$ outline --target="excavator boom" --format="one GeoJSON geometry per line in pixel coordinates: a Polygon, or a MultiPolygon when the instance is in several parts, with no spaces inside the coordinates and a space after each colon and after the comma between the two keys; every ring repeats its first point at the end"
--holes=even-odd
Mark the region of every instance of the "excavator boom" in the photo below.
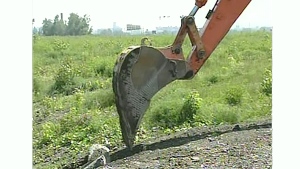
{"type": "Polygon", "coordinates": [[[206,55],[203,61],[201,62],[196,62],[195,59],[190,61],[190,63],[198,63],[193,66],[195,70],[199,69],[205,62],[215,49],[228,32],[232,26],[248,5],[251,1],[252,0],[217,0],[217,1],[214,7],[211,11],[209,11],[206,17],[207,21],[202,29],[203,31],[200,32],[200,35],[205,47],[206,55]]]}
{"type": "Polygon", "coordinates": [[[172,44],[166,47],[155,47],[144,44],[144,38],[140,46],[131,46],[118,57],[113,72],[113,89],[115,96],[116,105],[119,117],[123,140],[127,147],[132,149],[136,135],[142,119],[150,104],[151,98],[161,89],[175,80],[183,80],[192,79],[197,73],[230,29],[234,23],[251,1],[252,0],[217,0],[213,8],[209,10],[206,16],[207,21],[199,32],[195,23],[194,16],[199,9],[206,4],[207,0],[196,0],[195,6],[188,16],[182,17],[181,22],[181,26],[172,44]],[[188,57],[183,56],[182,46],[187,34],[193,47],[188,57]]]}

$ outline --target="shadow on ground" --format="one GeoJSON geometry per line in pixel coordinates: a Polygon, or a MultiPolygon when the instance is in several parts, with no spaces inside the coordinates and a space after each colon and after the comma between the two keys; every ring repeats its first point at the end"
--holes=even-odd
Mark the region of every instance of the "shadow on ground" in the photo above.
{"type": "Polygon", "coordinates": [[[132,156],[143,151],[152,150],[163,149],[171,147],[175,147],[183,145],[189,143],[189,142],[198,140],[206,138],[212,136],[218,136],[222,134],[239,131],[258,129],[265,128],[271,128],[273,123],[269,122],[271,123],[259,124],[254,124],[241,127],[239,125],[235,125],[233,128],[221,131],[218,129],[215,130],[202,133],[202,132],[196,129],[191,129],[183,133],[178,136],[164,140],[163,140],[149,144],[141,144],[134,146],[132,151],[131,151],[127,148],[122,149],[112,153],[110,156],[111,158],[111,162],[116,160],[121,159],[132,156]]]}

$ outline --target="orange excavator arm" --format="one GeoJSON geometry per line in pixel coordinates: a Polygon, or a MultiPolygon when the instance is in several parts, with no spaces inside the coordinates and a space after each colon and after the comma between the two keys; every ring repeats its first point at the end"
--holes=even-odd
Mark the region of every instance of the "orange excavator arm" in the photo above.
{"type": "Polygon", "coordinates": [[[173,48],[172,53],[165,52],[165,49],[161,49],[165,56],[169,58],[175,58],[180,59],[184,58],[184,57],[181,51],[181,47],[187,33],[188,35],[193,47],[190,55],[188,56],[187,61],[193,72],[189,74],[184,78],[188,79],[191,78],[196,74],[218,45],[228,32],[234,23],[242,13],[247,6],[252,0],[217,0],[213,8],[209,10],[206,16],[207,20],[199,34],[194,21],[194,16],[198,10],[200,8],[206,4],[207,0],[196,0],[195,6],[189,15],[183,18],[182,19],[182,24],[178,33],[172,45],[173,48]]]}
{"type": "Polygon", "coordinates": [[[172,44],[166,47],[156,47],[144,45],[143,40],[141,46],[131,46],[118,57],[113,72],[113,88],[117,110],[119,117],[123,140],[127,147],[132,149],[138,128],[142,119],[150,104],[151,98],[161,89],[170,83],[176,80],[184,80],[193,78],[213,52],[218,45],[228,32],[231,27],[251,1],[252,0],[217,0],[212,9],[208,11],[206,17],[207,21],[199,32],[196,26],[194,16],[199,9],[206,4],[207,0],[195,0],[195,6],[189,14],[181,19],[181,26],[172,44]],[[188,57],[184,57],[182,49],[182,45],[187,34],[193,47],[188,57]]]}

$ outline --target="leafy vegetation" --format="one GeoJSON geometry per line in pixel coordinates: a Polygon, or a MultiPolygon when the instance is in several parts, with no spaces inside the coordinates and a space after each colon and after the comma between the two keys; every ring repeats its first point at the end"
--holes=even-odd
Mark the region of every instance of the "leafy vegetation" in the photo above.
{"type": "Polygon", "coordinates": [[[264,73],[264,78],[262,83],[261,84],[262,88],[262,92],[268,96],[272,95],[272,73],[270,69],[266,69],[264,73]]]}
{"type": "MultiPolygon", "coordinates": [[[[68,18],[68,22],[64,20],[63,15],[61,12],[61,16],[57,15],[55,16],[54,20],[49,19],[45,18],[43,21],[43,25],[41,29],[37,30],[38,29],[34,27],[33,32],[35,34],[41,34],[45,36],[54,36],[52,35],[59,36],[63,36],[68,35],[66,36],[72,35],[70,36],[81,35],[87,35],[91,34],[93,30],[89,23],[90,23],[90,19],[86,14],[82,17],[75,13],[70,13],[69,17],[68,18]]],[[[34,23],[35,21],[33,18],[32,22],[34,23]]]]}
{"type": "MultiPolygon", "coordinates": [[[[113,66],[118,55],[125,47],[133,45],[139,45],[142,37],[136,36],[112,37],[94,36],[83,36],[79,37],[71,36],[57,37],[35,36],[33,43],[33,148],[33,165],[37,168],[60,168],[65,164],[73,162],[93,144],[106,144],[111,148],[123,146],[118,116],[116,111],[111,81],[113,66]]],[[[137,142],[153,137],[160,133],[170,133],[195,126],[229,124],[251,120],[271,115],[272,87],[271,68],[272,64],[271,33],[262,31],[256,32],[237,32],[229,33],[220,44],[195,77],[191,80],[175,81],[164,88],[152,98],[152,102],[143,120],[137,138],[137,142]]],[[[154,35],[150,37],[154,46],[165,46],[170,44],[175,37],[171,35],[154,35]]],[[[184,46],[185,56],[189,52],[190,46],[189,41],[185,41],[184,46]]]]}

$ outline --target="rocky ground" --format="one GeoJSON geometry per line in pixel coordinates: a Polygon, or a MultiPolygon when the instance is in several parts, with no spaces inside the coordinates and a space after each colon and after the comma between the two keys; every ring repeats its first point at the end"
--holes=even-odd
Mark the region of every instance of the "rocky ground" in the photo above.
{"type": "Polygon", "coordinates": [[[134,146],[133,151],[126,149],[117,150],[110,153],[110,162],[103,168],[129,168],[133,169],[137,168],[141,169],[142,168],[235,168],[256,169],[272,168],[272,124],[270,119],[266,119],[261,121],[253,123],[248,123],[236,125],[230,125],[214,127],[207,127],[195,128],[172,135],[158,137],[158,139],[150,140],[146,143],[134,146]]]}

